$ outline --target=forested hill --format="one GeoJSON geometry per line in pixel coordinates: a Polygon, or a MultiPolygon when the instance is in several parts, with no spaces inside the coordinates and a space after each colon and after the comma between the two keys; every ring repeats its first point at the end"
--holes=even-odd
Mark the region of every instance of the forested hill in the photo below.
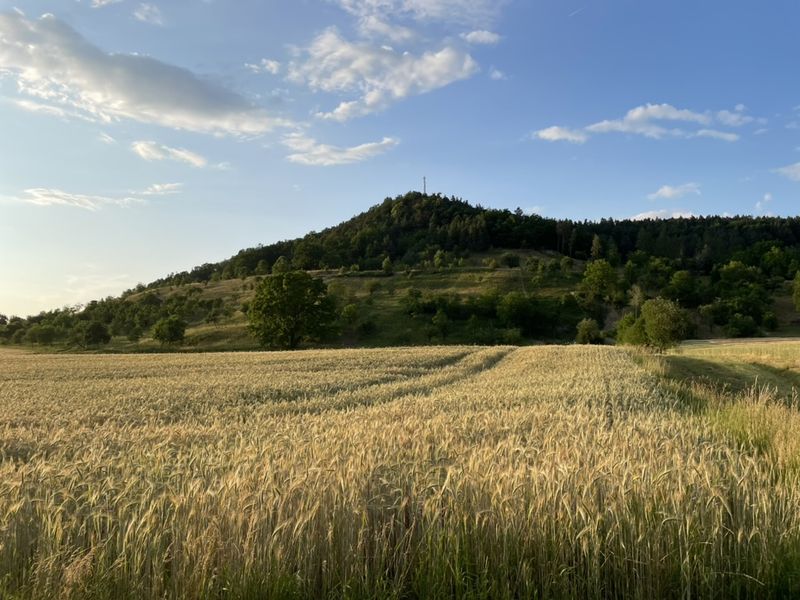
{"type": "Polygon", "coordinates": [[[714,267],[734,259],[751,266],[766,267],[768,274],[788,277],[800,261],[800,217],[700,217],[663,220],[621,220],[605,219],[598,222],[559,220],[513,211],[481,208],[455,198],[411,192],[393,199],[389,198],[365,212],[339,225],[292,240],[246,249],[224,262],[207,264],[152,282],[148,288],[268,274],[272,265],[282,255],[295,267],[306,270],[347,268],[378,269],[387,257],[398,267],[414,267],[433,260],[438,251],[456,256],[493,249],[553,251],[579,260],[591,258],[598,236],[602,255],[613,264],[623,264],[637,252],[670,260],[676,266],[709,275],[714,267]],[[774,247],[778,251],[765,256],[774,247]]]}
{"type": "Polygon", "coordinates": [[[251,349],[259,346],[248,326],[256,314],[250,310],[258,289],[275,280],[263,276],[292,271],[313,271],[313,278],[326,288],[336,307],[330,334],[306,342],[331,346],[384,346],[435,343],[523,344],[544,341],[615,340],[626,343],[648,343],[646,315],[679,325],[680,337],[739,337],[800,334],[800,218],[713,217],[660,220],[561,221],[515,211],[487,209],[454,198],[410,193],[380,204],[340,225],[298,239],[247,249],[223,262],[203,265],[127,291],[118,298],[97,299],[84,306],[66,307],[26,318],[0,316],[0,343],[139,351],[160,349],[165,338],[185,338],[183,347],[204,350],[251,349]]]}

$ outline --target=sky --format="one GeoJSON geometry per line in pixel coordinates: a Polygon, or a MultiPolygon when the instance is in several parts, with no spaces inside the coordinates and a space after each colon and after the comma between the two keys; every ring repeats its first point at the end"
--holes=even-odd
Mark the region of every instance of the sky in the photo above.
{"type": "Polygon", "coordinates": [[[0,0],[0,313],[26,315],[104,297],[169,274],[227,258],[243,248],[300,236],[341,222],[390,197],[421,188],[426,176],[429,191],[458,196],[475,204],[574,219],[669,217],[707,214],[793,215],[800,205],[800,93],[796,59],[800,52],[800,4],[793,0],[669,0],[150,0],[0,0]]]}

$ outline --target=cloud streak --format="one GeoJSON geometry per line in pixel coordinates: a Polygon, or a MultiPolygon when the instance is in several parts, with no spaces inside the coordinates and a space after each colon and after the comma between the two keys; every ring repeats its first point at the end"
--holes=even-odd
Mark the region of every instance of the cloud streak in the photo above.
{"type": "Polygon", "coordinates": [[[131,146],[132,151],[141,158],[148,161],[158,161],[169,160],[182,163],[187,164],[196,168],[202,168],[207,166],[208,162],[206,158],[192,151],[182,148],[174,148],[151,141],[134,141],[131,146]]]}
{"type": "Polygon", "coordinates": [[[399,142],[396,138],[384,137],[380,142],[372,142],[350,147],[339,147],[320,143],[316,140],[301,133],[295,133],[286,136],[283,140],[283,144],[293,152],[286,157],[289,161],[299,164],[311,166],[332,166],[350,164],[364,161],[382,154],[397,146],[399,142]]]}
{"type": "Polygon", "coordinates": [[[737,106],[737,112],[721,111],[715,114],[708,111],[702,112],[678,108],[667,103],[641,105],[630,110],[621,118],[603,120],[579,129],[573,129],[560,126],[552,126],[534,132],[534,137],[547,141],[566,141],[574,143],[584,143],[590,136],[617,133],[640,136],[656,140],[667,138],[709,138],[729,142],[737,142],[740,138],[739,134],[712,128],[715,123],[728,126],[740,126],[756,120],[741,114],[745,107],[737,106]]]}
{"type": "Polygon", "coordinates": [[[0,73],[10,74],[16,80],[20,94],[79,111],[88,118],[102,122],[126,119],[178,129],[221,135],[254,136],[287,124],[284,120],[272,117],[237,94],[199,77],[190,71],[145,56],[121,54],[109,54],[94,46],[73,29],[52,15],[46,15],[37,20],[29,20],[17,13],[1,13],[0,18],[0,73]]]}
{"type": "Polygon", "coordinates": [[[683,197],[689,195],[701,195],[700,186],[696,183],[691,182],[676,186],[665,185],[655,192],[647,196],[649,200],[666,199],[674,199],[683,197]]]}

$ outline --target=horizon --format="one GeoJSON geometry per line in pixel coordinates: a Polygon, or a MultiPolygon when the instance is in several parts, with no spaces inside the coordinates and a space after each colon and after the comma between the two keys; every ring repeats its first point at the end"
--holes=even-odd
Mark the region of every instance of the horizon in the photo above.
{"type": "Polygon", "coordinates": [[[463,198],[472,204],[576,221],[677,216],[795,216],[800,169],[800,93],[790,75],[800,42],[794,33],[800,7],[783,0],[766,9],[714,1],[698,6],[686,0],[655,8],[618,1],[561,3],[475,0],[325,0],[304,3],[209,0],[156,1],[108,0],[0,0],[0,225],[0,312],[23,316],[115,294],[171,273],[228,258],[241,249],[297,237],[343,222],[391,196],[386,190],[414,189],[426,175],[430,192],[463,198]]]}

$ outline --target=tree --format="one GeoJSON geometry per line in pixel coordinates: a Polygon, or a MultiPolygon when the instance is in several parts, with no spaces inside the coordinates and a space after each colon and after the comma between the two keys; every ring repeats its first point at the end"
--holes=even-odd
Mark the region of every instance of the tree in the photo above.
{"type": "Polygon", "coordinates": [[[798,271],[794,279],[793,292],[793,298],[795,307],[798,312],[800,312],[800,271],[798,271]]]}
{"type": "Polygon", "coordinates": [[[629,291],[630,300],[629,301],[630,306],[634,309],[634,317],[638,318],[641,307],[647,299],[641,287],[637,285],[633,285],[629,291]]]}
{"type": "Polygon", "coordinates": [[[291,266],[288,260],[285,256],[279,256],[273,265],[272,270],[272,274],[282,274],[291,271],[291,266]]]}
{"type": "Polygon", "coordinates": [[[264,279],[258,289],[249,309],[250,330],[263,346],[268,346],[291,349],[297,348],[302,341],[319,339],[329,332],[336,318],[336,313],[333,298],[329,296],[326,284],[303,271],[291,271],[285,273],[275,274],[264,279]]]}
{"type": "Polygon", "coordinates": [[[392,275],[394,271],[393,264],[391,260],[388,256],[382,261],[382,269],[386,275],[392,275]]]}
{"type": "Polygon", "coordinates": [[[163,344],[174,344],[183,342],[185,335],[186,323],[176,315],[171,316],[160,320],[155,324],[153,331],[153,338],[163,344]]]}
{"type": "Polygon", "coordinates": [[[588,318],[580,321],[577,326],[576,342],[579,344],[594,344],[599,343],[602,339],[600,328],[596,320],[588,318]]]}
{"type": "Polygon", "coordinates": [[[450,321],[445,312],[442,308],[439,308],[433,317],[431,322],[433,326],[438,333],[442,340],[446,339],[450,326],[450,321]]]}
{"type": "Polygon", "coordinates": [[[617,275],[615,271],[607,261],[603,259],[598,259],[588,264],[585,271],[582,283],[582,287],[588,301],[592,302],[599,298],[610,299],[616,290],[618,281],[617,275]]]}
{"type": "Polygon", "coordinates": [[[111,340],[111,336],[105,324],[99,321],[81,321],[76,327],[73,334],[76,342],[82,347],[108,344],[111,340]]]}
{"type": "Polygon", "coordinates": [[[2,314],[0,314],[0,326],[4,326],[8,324],[8,319],[6,315],[2,314]]]}
{"type": "Polygon", "coordinates": [[[601,239],[596,233],[593,238],[591,249],[591,256],[592,260],[600,260],[603,256],[603,247],[601,239]]]}
{"type": "Polygon", "coordinates": [[[686,337],[688,329],[688,320],[684,311],[673,301],[661,298],[645,301],[641,309],[645,332],[648,344],[662,351],[677,344],[686,337]]]}

